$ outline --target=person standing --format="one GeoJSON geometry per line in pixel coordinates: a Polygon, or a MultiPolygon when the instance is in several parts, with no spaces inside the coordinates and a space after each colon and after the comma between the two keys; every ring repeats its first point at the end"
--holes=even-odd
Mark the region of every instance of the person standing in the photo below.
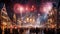
{"type": "Polygon", "coordinates": [[[0,34],[2,34],[2,30],[0,26],[0,34]]]}

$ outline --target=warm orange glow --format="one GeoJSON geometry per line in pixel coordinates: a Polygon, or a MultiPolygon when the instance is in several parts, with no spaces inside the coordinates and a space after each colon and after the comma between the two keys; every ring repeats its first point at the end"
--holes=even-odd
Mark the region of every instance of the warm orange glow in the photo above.
{"type": "Polygon", "coordinates": [[[51,25],[51,28],[55,28],[55,25],[51,25]]]}
{"type": "Polygon", "coordinates": [[[33,21],[30,17],[30,23],[34,22],[33,21]]]}
{"type": "Polygon", "coordinates": [[[4,22],[1,24],[6,25],[8,24],[4,22]]]}
{"type": "Polygon", "coordinates": [[[29,18],[27,18],[26,21],[29,22],[29,18]]]}
{"type": "Polygon", "coordinates": [[[33,24],[35,21],[35,19],[33,19],[33,24]]]}
{"type": "Polygon", "coordinates": [[[51,24],[53,21],[52,19],[48,19],[48,20],[51,24]]]}

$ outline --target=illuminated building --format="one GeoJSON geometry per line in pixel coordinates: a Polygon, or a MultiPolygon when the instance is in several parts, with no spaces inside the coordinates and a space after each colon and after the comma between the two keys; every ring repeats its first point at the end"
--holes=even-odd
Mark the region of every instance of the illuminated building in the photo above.
{"type": "Polygon", "coordinates": [[[11,21],[8,16],[6,10],[5,3],[3,7],[1,10],[1,22],[4,23],[5,23],[9,25],[11,24],[11,21]]]}
{"type": "Polygon", "coordinates": [[[57,9],[55,7],[49,12],[48,23],[48,27],[51,28],[55,27],[56,29],[57,24],[56,26],[57,22],[57,9]],[[52,26],[53,25],[55,26],[52,26]]]}

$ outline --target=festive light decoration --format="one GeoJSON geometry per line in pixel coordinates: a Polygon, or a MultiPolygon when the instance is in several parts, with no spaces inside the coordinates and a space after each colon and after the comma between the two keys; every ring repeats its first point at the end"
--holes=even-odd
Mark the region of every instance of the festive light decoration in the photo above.
{"type": "Polygon", "coordinates": [[[19,4],[15,4],[13,8],[15,13],[20,13],[24,11],[24,7],[23,6],[19,4]]]}

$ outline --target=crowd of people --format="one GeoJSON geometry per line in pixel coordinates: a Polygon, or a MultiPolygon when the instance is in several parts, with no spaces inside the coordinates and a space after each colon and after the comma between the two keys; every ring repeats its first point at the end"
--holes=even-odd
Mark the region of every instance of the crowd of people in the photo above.
{"type": "Polygon", "coordinates": [[[4,32],[4,33],[5,34],[60,34],[60,28],[57,29],[53,28],[54,29],[50,28],[29,28],[31,29],[25,28],[5,28],[4,31],[1,29],[1,26],[0,29],[0,34],[2,34],[4,32]],[[29,32],[26,31],[30,30],[29,31],[29,32]],[[27,32],[28,33],[26,33],[26,32],[27,32]]]}

